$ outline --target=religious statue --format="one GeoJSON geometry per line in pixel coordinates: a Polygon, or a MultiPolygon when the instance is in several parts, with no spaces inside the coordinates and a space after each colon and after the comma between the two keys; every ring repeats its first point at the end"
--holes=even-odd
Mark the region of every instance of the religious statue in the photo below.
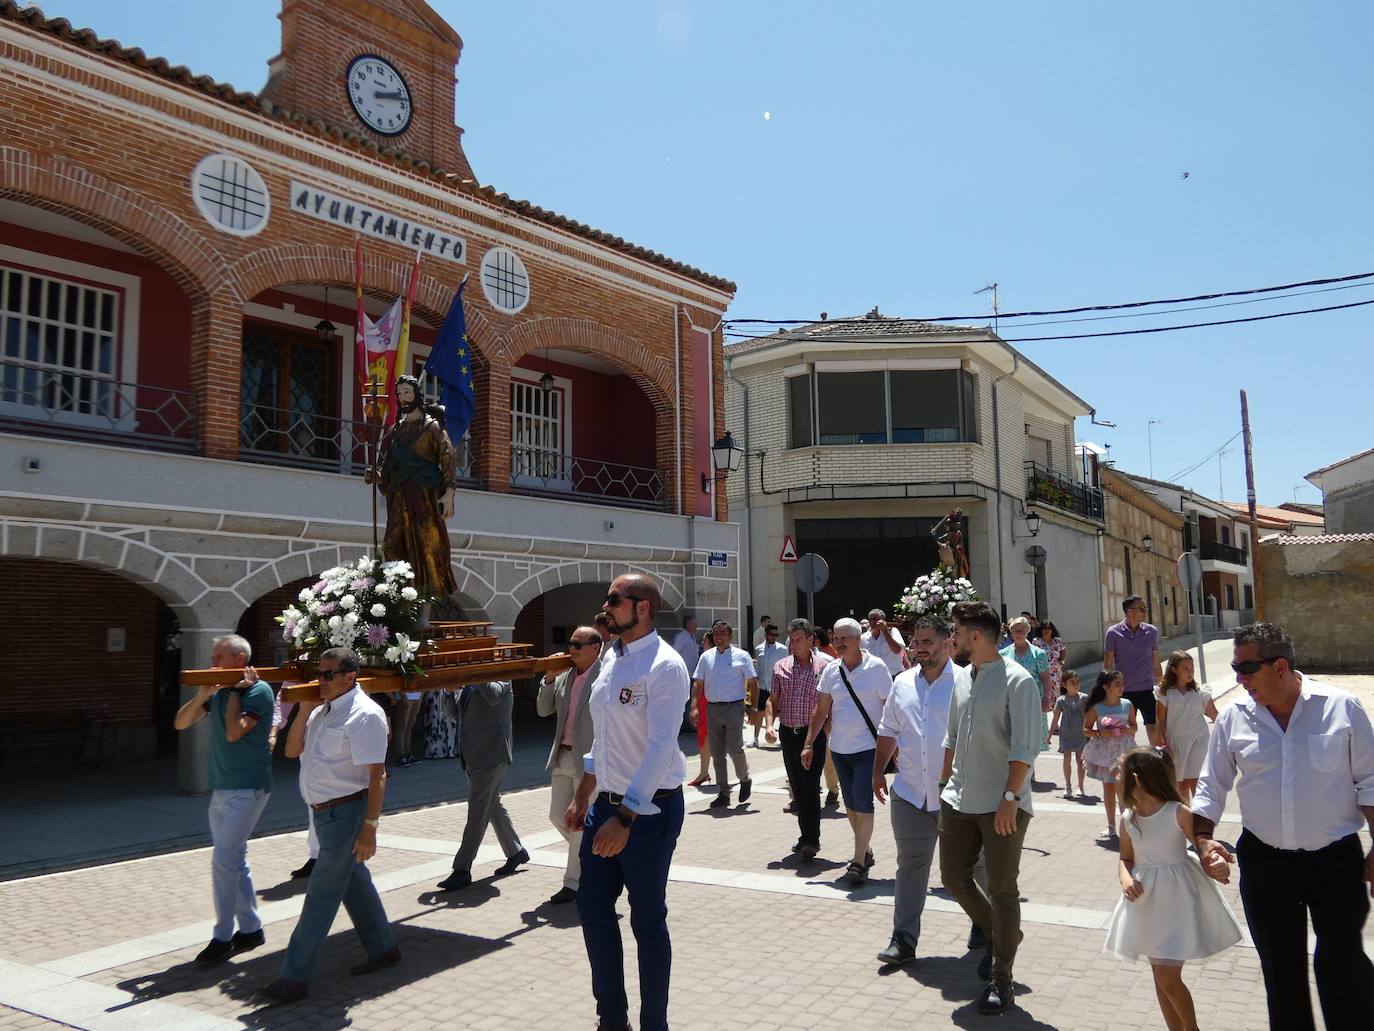
{"type": "Polygon", "coordinates": [[[387,520],[382,549],[384,559],[409,561],[415,573],[415,586],[422,598],[445,598],[457,589],[450,565],[450,543],[445,521],[454,514],[455,484],[455,451],[441,423],[425,410],[418,378],[406,374],[396,378],[397,421],[386,429],[379,444],[379,469],[368,468],[364,480],[375,484],[386,500],[387,520]]]}
{"type": "Polygon", "coordinates": [[[970,571],[970,564],[964,544],[961,526],[962,514],[961,509],[954,509],[932,529],[932,535],[936,540],[941,565],[950,570],[955,577],[968,578],[970,571]]]}

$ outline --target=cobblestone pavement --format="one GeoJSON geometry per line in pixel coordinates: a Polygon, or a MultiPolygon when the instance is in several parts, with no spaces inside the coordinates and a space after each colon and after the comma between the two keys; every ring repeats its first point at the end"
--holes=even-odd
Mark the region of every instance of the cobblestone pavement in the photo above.
{"type": "MultiPolygon", "coordinates": [[[[346,976],[362,954],[341,911],[308,1001],[284,1007],[260,1008],[251,992],[275,975],[299,910],[303,883],[285,880],[306,853],[299,831],[255,839],[249,853],[267,927],[268,946],[210,972],[190,962],[210,936],[209,852],[194,850],[0,884],[0,1031],[63,1026],[181,1031],[254,1028],[475,1029],[595,1027],[586,958],[573,909],[545,903],[560,885],[564,846],[547,821],[547,788],[510,793],[506,802],[534,861],[506,880],[489,876],[501,858],[492,837],[479,856],[476,885],[461,893],[437,895],[432,887],[448,870],[466,811],[461,802],[385,818],[373,870],[405,957],[401,966],[363,979],[346,976]]],[[[849,854],[843,814],[828,810],[819,861],[799,865],[787,854],[796,835],[776,749],[748,750],[757,785],[753,799],[722,813],[705,809],[712,793],[693,790],[668,892],[674,951],[672,1018],[676,1029],[765,1031],[833,1024],[858,1030],[927,1025],[984,1026],[976,1010],[976,957],[966,952],[967,918],[937,887],[928,901],[918,963],[883,973],[873,957],[890,937],[893,850],[887,814],[880,808],[873,846],[877,860],[869,885],[853,891],[837,879],[849,854]]],[[[1163,1029],[1148,968],[1102,956],[1103,927],[1116,900],[1115,854],[1095,841],[1104,821],[1100,804],[1063,799],[1059,755],[1047,752],[1037,764],[1036,813],[1027,835],[1021,875],[1026,938],[1017,959],[1018,1007],[995,1024],[1006,1029],[1163,1029]]],[[[1186,970],[1202,1027],[1245,1031],[1266,1026],[1262,983],[1254,950],[1244,944],[1186,970]]],[[[1329,678],[1374,702],[1374,677],[1329,678]]],[[[623,920],[631,996],[634,986],[634,942],[623,920]]],[[[1220,836],[1238,834],[1233,810],[1220,836]]],[[[1223,890],[1239,915],[1235,883],[1223,890]]]]}

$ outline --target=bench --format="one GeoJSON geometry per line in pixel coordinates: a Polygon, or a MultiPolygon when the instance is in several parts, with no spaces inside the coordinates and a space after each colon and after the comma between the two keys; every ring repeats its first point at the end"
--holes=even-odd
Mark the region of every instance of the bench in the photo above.
{"type": "Polygon", "coordinates": [[[18,753],[47,753],[56,763],[40,762],[29,765],[70,764],[97,768],[102,756],[105,715],[99,712],[78,711],[74,712],[39,712],[13,713],[0,717],[0,766],[12,766],[11,758],[18,753]]]}

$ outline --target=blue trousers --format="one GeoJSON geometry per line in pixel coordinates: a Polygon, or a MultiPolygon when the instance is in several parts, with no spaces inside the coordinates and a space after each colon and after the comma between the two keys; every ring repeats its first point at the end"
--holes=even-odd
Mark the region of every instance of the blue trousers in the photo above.
{"type": "Polygon", "coordinates": [[[366,814],[367,801],[365,797],[314,814],[314,823],[319,842],[319,854],[310,879],[300,918],[288,944],[280,974],[281,978],[296,981],[308,981],[315,971],[320,946],[328,935],[340,904],[346,909],[368,957],[375,957],[390,950],[395,943],[383,906],[365,865],[356,861],[353,848],[366,814]]]}
{"type": "Polygon", "coordinates": [[[671,859],[684,821],[684,799],[681,790],[654,801],[661,813],[635,819],[625,849],[613,858],[596,857],[591,851],[596,833],[617,808],[599,797],[591,807],[583,830],[580,855],[581,876],[576,903],[591,967],[592,987],[600,1023],[614,1027],[629,1024],[624,975],[622,942],[615,906],[623,888],[628,891],[631,927],[637,943],[640,990],[640,1031],[666,1031],[671,961],[671,945],[667,925],[666,887],[671,859]]]}
{"type": "Polygon", "coordinates": [[[247,843],[270,796],[268,791],[245,789],[217,789],[212,792],[208,813],[212,842],[212,885],[216,917],[212,938],[222,942],[228,942],[234,934],[236,920],[239,932],[255,933],[262,925],[256,907],[256,897],[247,860],[247,843]]]}

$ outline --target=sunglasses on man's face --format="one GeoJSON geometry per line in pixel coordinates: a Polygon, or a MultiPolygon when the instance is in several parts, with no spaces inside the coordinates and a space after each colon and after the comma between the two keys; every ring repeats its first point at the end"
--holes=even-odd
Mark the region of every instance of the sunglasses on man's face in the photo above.
{"type": "Polygon", "coordinates": [[[1277,661],[1281,656],[1276,657],[1245,661],[1241,662],[1231,662],[1231,667],[1234,672],[1239,675],[1251,676],[1258,672],[1263,666],[1271,664],[1277,661]]]}
{"type": "Polygon", "coordinates": [[[590,647],[596,646],[600,644],[600,640],[594,641],[578,641],[574,640],[569,642],[569,648],[571,649],[575,648],[590,647]]]}
{"type": "Polygon", "coordinates": [[[624,600],[628,600],[632,602],[638,602],[646,599],[628,594],[623,594],[616,591],[610,591],[605,598],[605,603],[613,608],[618,606],[624,600]]]}
{"type": "Polygon", "coordinates": [[[327,683],[332,681],[336,676],[340,676],[353,671],[337,670],[320,670],[318,676],[320,680],[327,683]]]}

